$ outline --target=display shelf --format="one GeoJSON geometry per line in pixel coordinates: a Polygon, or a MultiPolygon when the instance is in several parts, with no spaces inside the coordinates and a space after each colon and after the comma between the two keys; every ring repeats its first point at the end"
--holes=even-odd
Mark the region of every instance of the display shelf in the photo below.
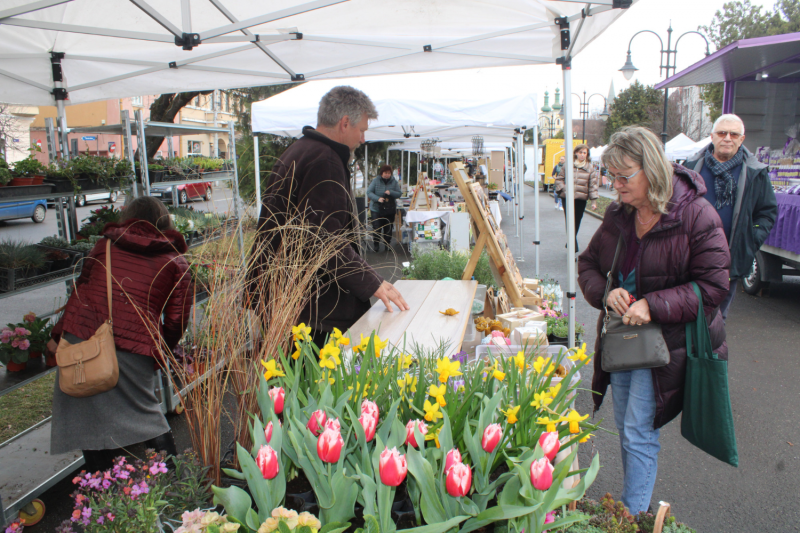
{"type": "MultiPolygon", "coordinates": [[[[11,291],[4,292],[0,292],[0,300],[49,286],[58,283],[72,280],[80,274],[74,272],[72,268],[59,272],[46,274],[38,277],[44,277],[49,276],[52,274],[54,277],[45,281],[28,286],[17,288],[11,291]]],[[[26,280],[19,283],[24,283],[26,280]]]]}
{"type": "Polygon", "coordinates": [[[233,171],[222,171],[218,172],[208,173],[210,176],[197,179],[174,181],[160,181],[151,183],[150,186],[151,190],[156,189],[161,189],[174,186],[182,185],[203,183],[219,181],[230,181],[234,179],[233,171]]]}
{"type": "Polygon", "coordinates": [[[27,364],[26,370],[19,372],[8,372],[6,367],[0,367],[0,397],[43,377],[55,371],[57,367],[46,367],[44,357],[39,357],[34,360],[29,360],[27,364]]]}

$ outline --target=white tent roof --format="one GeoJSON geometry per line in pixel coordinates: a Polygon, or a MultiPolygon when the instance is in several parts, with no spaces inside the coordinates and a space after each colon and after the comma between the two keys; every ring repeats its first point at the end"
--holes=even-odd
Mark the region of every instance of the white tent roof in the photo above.
{"type": "Polygon", "coordinates": [[[707,146],[711,141],[710,135],[699,141],[670,150],[667,150],[666,155],[672,161],[687,159],[707,146]]]}
{"type": "Polygon", "coordinates": [[[421,72],[494,66],[550,64],[562,56],[574,57],[625,11],[612,8],[610,0],[585,3],[563,0],[407,0],[400,2],[381,2],[373,0],[187,0],[149,3],[143,0],[3,0],[0,17],[0,101],[38,105],[54,105],[54,89],[63,85],[53,77],[60,61],[69,104],[137,95],[276,84],[302,79],[342,78],[403,72],[421,72]],[[570,25],[572,41],[568,50],[561,50],[561,30],[555,19],[562,16],[570,25]]]}
{"type": "MultiPolygon", "coordinates": [[[[438,145],[442,152],[442,156],[461,155],[472,157],[472,143],[463,141],[443,141],[438,145]]],[[[393,150],[405,150],[415,152],[421,151],[421,140],[406,140],[401,144],[393,145],[388,149],[393,150]]],[[[503,150],[513,145],[513,140],[506,142],[496,142],[484,143],[484,153],[487,154],[493,150],[503,150]]]]}
{"type": "Polygon", "coordinates": [[[666,143],[665,147],[665,151],[668,155],[672,151],[677,149],[695,144],[695,141],[694,141],[683,133],[680,133],[674,137],[666,143]]]}

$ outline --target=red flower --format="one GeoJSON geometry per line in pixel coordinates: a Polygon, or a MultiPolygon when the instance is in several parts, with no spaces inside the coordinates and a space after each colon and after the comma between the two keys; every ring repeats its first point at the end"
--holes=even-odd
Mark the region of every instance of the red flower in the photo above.
{"type": "Polygon", "coordinates": [[[380,454],[379,463],[379,470],[381,482],[385,485],[395,487],[400,485],[406,477],[407,473],[407,464],[405,456],[400,454],[396,447],[389,450],[387,446],[384,451],[380,454]]]}
{"type": "Polygon", "coordinates": [[[531,481],[535,489],[545,491],[551,487],[553,482],[553,473],[554,469],[548,458],[542,458],[531,463],[530,471],[531,469],[531,481]]]}
{"type": "Polygon", "coordinates": [[[315,436],[319,436],[324,429],[327,418],[326,413],[322,410],[316,410],[311,416],[307,425],[307,429],[312,432],[315,436]]]}
{"type": "Polygon", "coordinates": [[[449,495],[453,497],[461,497],[465,496],[469,493],[471,486],[471,482],[472,476],[470,467],[462,463],[456,463],[451,467],[447,473],[446,482],[446,489],[449,495]]]}
{"type": "Polygon", "coordinates": [[[444,471],[446,474],[450,469],[451,467],[462,462],[462,458],[460,453],[457,448],[453,448],[447,453],[445,462],[444,471]]]}
{"type": "Polygon", "coordinates": [[[375,436],[377,423],[376,418],[369,413],[365,411],[359,419],[359,421],[364,429],[365,437],[367,442],[371,442],[375,436]]]}
{"type": "Polygon", "coordinates": [[[276,477],[279,471],[279,464],[276,451],[268,445],[262,445],[260,448],[256,458],[256,463],[260,470],[264,479],[270,480],[276,477]]]}
{"type": "Polygon", "coordinates": [[[543,451],[546,458],[551,461],[554,460],[560,448],[560,443],[557,432],[547,432],[540,435],[539,444],[543,451]]]}
{"type": "Polygon", "coordinates": [[[492,453],[498,444],[502,436],[502,428],[498,423],[487,425],[484,431],[482,438],[482,448],[488,453],[492,453]]]}
{"type": "Polygon", "coordinates": [[[337,463],[341,454],[341,450],[343,446],[343,440],[340,431],[335,429],[325,429],[318,439],[317,448],[318,456],[323,462],[330,463],[337,463]]]}
{"type": "Polygon", "coordinates": [[[274,405],[275,413],[280,415],[284,409],[285,395],[285,390],[281,387],[272,387],[268,392],[269,395],[274,405]]]}
{"type": "Polygon", "coordinates": [[[423,436],[427,434],[428,430],[427,425],[420,420],[412,420],[407,423],[406,429],[407,431],[406,437],[405,444],[417,448],[418,446],[415,435],[414,427],[415,421],[420,432],[423,436]]]}

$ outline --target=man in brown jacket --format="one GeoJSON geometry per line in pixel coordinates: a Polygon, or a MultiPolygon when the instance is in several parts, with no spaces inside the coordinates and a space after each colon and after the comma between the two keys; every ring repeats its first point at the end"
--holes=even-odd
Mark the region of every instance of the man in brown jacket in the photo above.
{"type": "MultiPolygon", "coordinates": [[[[320,101],[317,129],[307,126],[303,130],[303,136],[291,145],[275,164],[263,196],[255,248],[261,255],[255,259],[255,273],[264,264],[266,253],[280,249],[280,234],[271,230],[285,223],[291,214],[304,213],[305,222],[320,226],[323,232],[331,235],[352,233],[356,226],[350,182],[349,162],[352,151],[365,141],[364,135],[368,127],[368,119],[377,119],[377,111],[367,95],[352,86],[333,87],[320,101]]],[[[409,308],[400,293],[370,267],[359,254],[354,244],[349,244],[331,261],[326,272],[320,272],[320,289],[310,297],[299,318],[313,328],[313,339],[320,345],[325,335],[336,327],[343,331],[352,326],[370,307],[370,297],[381,299],[391,313],[393,302],[401,312],[409,308]]],[[[255,293],[254,298],[269,297],[255,293]]]]}

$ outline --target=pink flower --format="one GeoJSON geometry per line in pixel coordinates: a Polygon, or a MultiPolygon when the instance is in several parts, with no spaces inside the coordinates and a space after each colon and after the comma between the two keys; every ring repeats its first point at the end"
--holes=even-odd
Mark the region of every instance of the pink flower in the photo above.
{"type": "Polygon", "coordinates": [[[341,427],[338,418],[334,419],[328,419],[325,423],[324,427],[327,431],[327,429],[332,429],[336,431],[341,431],[341,427]]]}
{"type": "Polygon", "coordinates": [[[444,472],[447,473],[453,466],[462,462],[462,456],[457,448],[453,448],[447,453],[444,468],[444,472]]]}
{"type": "Polygon", "coordinates": [[[276,477],[279,472],[279,464],[276,451],[270,445],[262,445],[260,448],[256,458],[256,463],[264,479],[270,480],[276,477]]]}
{"type": "Polygon", "coordinates": [[[273,431],[273,422],[270,421],[267,425],[265,429],[265,439],[268,444],[271,440],[272,435],[273,431]]]}
{"type": "Polygon", "coordinates": [[[269,395],[273,403],[276,414],[281,414],[284,409],[285,395],[285,390],[281,387],[272,387],[268,392],[269,395]]]}
{"type": "Polygon", "coordinates": [[[327,418],[326,413],[322,410],[316,410],[311,416],[307,425],[307,429],[312,432],[315,436],[319,436],[323,429],[324,429],[327,418]]]}
{"type": "Polygon", "coordinates": [[[323,462],[330,463],[334,463],[338,462],[341,454],[341,450],[343,446],[343,440],[340,431],[336,429],[328,428],[319,436],[317,447],[318,456],[323,462]]]}
{"type": "Polygon", "coordinates": [[[19,348],[24,351],[29,349],[31,344],[29,340],[26,339],[19,343],[19,348]]]}
{"type": "Polygon", "coordinates": [[[502,436],[502,428],[499,424],[495,423],[487,426],[484,431],[482,439],[482,448],[488,453],[492,453],[497,446],[502,436]]]}
{"type": "Polygon", "coordinates": [[[366,442],[371,442],[375,436],[377,423],[376,418],[369,413],[365,411],[359,419],[359,420],[364,430],[366,442]]]}
{"type": "Polygon", "coordinates": [[[472,476],[470,467],[462,463],[457,463],[451,467],[447,473],[446,482],[446,489],[449,495],[453,497],[462,497],[467,495],[470,492],[472,476]]]}
{"type": "Polygon", "coordinates": [[[361,411],[362,415],[366,413],[369,414],[375,418],[376,422],[379,420],[379,410],[377,406],[374,402],[366,399],[362,401],[361,407],[361,411]]]}
{"type": "Polygon", "coordinates": [[[553,473],[554,469],[548,458],[542,458],[531,463],[530,471],[531,469],[531,481],[535,489],[545,491],[551,487],[553,482],[553,473]]]}
{"type": "Polygon", "coordinates": [[[35,321],[37,317],[35,313],[31,312],[27,313],[29,314],[24,315],[23,320],[28,323],[31,323],[35,321]]]}
{"type": "Polygon", "coordinates": [[[384,451],[380,454],[379,463],[379,470],[381,482],[385,485],[395,487],[400,485],[406,477],[407,473],[407,464],[405,456],[400,454],[395,446],[390,451],[387,446],[384,451]]]}
{"type": "Polygon", "coordinates": [[[539,441],[539,444],[543,451],[546,458],[551,461],[554,460],[560,448],[560,443],[557,432],[549,432],[541,434],[539,441]]]}
{"type": "Polygon", "coordinates": [[[415,435],[414,426],[415,421],[419,430],[419,431],[423,436],[427,434],[428,430],[427,425],[420,420],[412,420],[407,423],[406,428],[407,432],[406,437],[405,444],[417,448],[418,446],[415,435]]]}

